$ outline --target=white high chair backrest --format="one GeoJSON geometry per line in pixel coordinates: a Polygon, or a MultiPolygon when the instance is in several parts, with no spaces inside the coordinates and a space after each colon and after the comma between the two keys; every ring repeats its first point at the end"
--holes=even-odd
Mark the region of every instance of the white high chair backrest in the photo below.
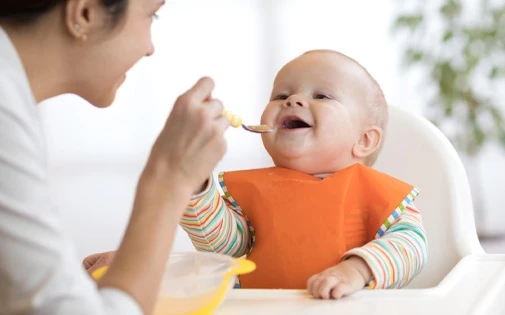
{"type": "Polygon", "coordinates": [[[469,254],[484,253],[478,240],[474,220],[472,203],[468,181],[462,162],[451,144],[441,131],[426,119],[407,112],[397,107],[390,106],[389,123],[383,149],[376,164],[375,168],[418,187],[421,191],[415,202],[422,215],[428,241],[428,262],[421,274],[407,287],[412,288],[424,288],[436,286],[461,258],[469,254]]]}

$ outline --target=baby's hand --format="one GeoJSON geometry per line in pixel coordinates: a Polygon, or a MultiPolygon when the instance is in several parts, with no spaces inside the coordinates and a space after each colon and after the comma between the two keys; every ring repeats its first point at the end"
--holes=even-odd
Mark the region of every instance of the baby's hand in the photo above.
{"type": "Polygon", "coordinates": [[[352,256],[335,266],[327,269],[322,272],[311,277],[307,283],[307,289],[310,294],[316,298],[329,299],[338,299],[344,296],[349,295],[363,288],[370,280],[372,276],[371,270],[363,259],[357,256],[352,256]]]}

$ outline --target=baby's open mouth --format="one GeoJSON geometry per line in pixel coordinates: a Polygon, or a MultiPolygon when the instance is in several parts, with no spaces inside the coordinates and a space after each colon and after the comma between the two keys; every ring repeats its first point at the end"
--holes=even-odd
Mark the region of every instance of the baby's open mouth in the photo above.
{"type": "Polygon", "coordinates": [[[285,129],[293,129],[306,128],[310,128],[313,126],[311,126],[307,123],[298,117],[294,116],[286,116],[282,121],[282,128],[285,129]]]}

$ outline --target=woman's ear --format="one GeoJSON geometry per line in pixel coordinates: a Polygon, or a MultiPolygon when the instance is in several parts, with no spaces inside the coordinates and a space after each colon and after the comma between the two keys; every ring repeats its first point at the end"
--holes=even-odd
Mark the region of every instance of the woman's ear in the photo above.
{"type": "Polygon", "coordinates": [[[382,129],[375,126],[372,126],[360,135],[360,137],[353,147],[352,152],[353,156],[359,158],[365,158],[369,156],[377,150],[380,146],[381,141],[382,137],[382,129]]]}
{"type": "Polygon", "coordinates": [[[103,13],[97,0],[67,0],[64,5],[66,25],[70,34],[77,39],[84,41],[86,41],[91,31],[99,27],[98,23],[100,23],[100,18],[103,13]]]}

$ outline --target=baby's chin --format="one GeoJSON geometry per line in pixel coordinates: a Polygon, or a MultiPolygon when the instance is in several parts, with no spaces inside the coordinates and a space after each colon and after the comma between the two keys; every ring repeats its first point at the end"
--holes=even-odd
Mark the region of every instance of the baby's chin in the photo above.
{"type": "Polygon", "coordinates": [[[305,145],[304,144],[292,143],[287,146],[285,142],[278,145],[274,142],[264,142],[265,148],[269,154],[275,166],[293,170],[296,171],[314,175],[332,173],[334,167],[327,162],[330,160],[335,160],[332,158],[328,158],[326,154],[322,154],[319,152],[315,152],[305,145]]]}

